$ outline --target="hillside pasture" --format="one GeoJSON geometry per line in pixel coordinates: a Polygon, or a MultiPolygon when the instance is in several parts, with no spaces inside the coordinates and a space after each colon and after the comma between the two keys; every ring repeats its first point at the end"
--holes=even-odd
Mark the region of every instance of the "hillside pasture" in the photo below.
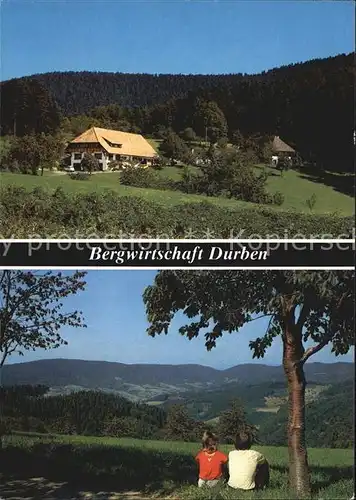
{"type": "MultiPolygon", "coordinates": [[[[188,499],[283,499],[290,498],[288,487],[288,453],[285,447],[257,447],[271,463],[271,486],[263,492],[240,492],[228,490],[225,485],[216,490],[201,491],[196,487],[197,473],[194,456],[199,449],[200,444],[162,441],[149,441],[101,437],[28,434],[5,436],[2,453],[3,475],[1,479],[0,494],[3,498],[15,497],[21,491],[35,487],[43,489],[42,498],[63,498],[63,495],[71,499],[88,498],[120,498],[124,499],[161,497],[165,498],[188,499]]],[[[309,449],[309,459],[313,490],[312,498],[333,499],[349,499],[353,492],[353,450],[332,449],[328,450],[309,449]]],[[[231,450],[231,446],[221,446],[224,452],[231,450]]]]}
{"type": "MultiPolygon", "coordinates": [[[[139,188],[121,185],[119,173],[109,172],[97,173],[84,182],[71,179],[68,175],[62,172],[47,172],[42,176],[36,176],[10,173],[6,172],[0,174],[0,183],[4,186],[10,184],[24,187],[29,190],[39,186],[52,190],[61,187],[67,192],[82,192],[103,191],[109,189],[114,191],[121,196],[130,195],[157,202],[170,206],[182,203],[199,202],[206,200],[207,196],[187,194],[177,191],[139,188]]],[[[269,176],[267,183],[267,189],[271,194],[279,191],[284,194],[285,200],[282,207],[269,206],[270,209],[277,211],[290,210],[305,213],[325,214],[352,215],[354,211],[354,202],[353,197],[345,194],[332,186],[317,182],[311,175],[292,170],[285,172],[283,176],[273,169],[268,168],[269,176]],[[315,197],[315,203],[312,210],[308,207],[307,200],[315,197]]],[[[209,197],[209,203],[229,208],[248,207],[254,208],[256,204],[219,197],[209,197]]],[[[182,169],[175,167],[166,167],[157,173],[161,176],[174,180],[180,180],[182,169]]],[[[347,182],[352,183],[354,179],[350,178],[347,182]]],[[[191,166],[193,171],[198,170],[191,166]]]]}

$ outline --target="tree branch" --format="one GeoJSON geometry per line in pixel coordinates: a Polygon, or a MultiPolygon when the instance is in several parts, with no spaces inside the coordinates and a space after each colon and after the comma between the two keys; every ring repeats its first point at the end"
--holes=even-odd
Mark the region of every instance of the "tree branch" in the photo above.
{"type": "MultiPolygon", "coordinates": [[[[330,332],[331,327],[329,323],[329,331],[328,335],[327,333],[325,339],[318,344],[314,346],[307,349],[306,350],[298,363],[302,364],[303,365],[310,357],[318,352],[325,347],[328,343],[332,341],[333,337],[333,333],[330,332]]],[[[344,292],[339,299],[337,305],[337,309],[339,309],[346,298],[348,294],[348,292],[344,292]]],[[[303,310],[301,313],[302,314],[303,310]]]]}
{"type": "Polygon", "coordinates": [[[311,347],[307,349],[298,363],[303,365],[310,357],[318,352],[328,344],[332,339],[332,337],[329,337],[315,346],[311,347]]]}
{"type": "Polygon", "coordinates": [[[267,317],[271,318],[270,319],[267,330],[268,330],[271,322],[274,316],[274,312],[273,314],[267,314],[259,316],[255,318],[249,320],[248,322],[250,322],[267,317]]]}
{"type": "Polygon", "coordinates": [[[265,332],[265,337],[268,334],[271,324],[274,318],[274,314],[271,314],[270,317],[269,322],[267,328],[265,332]]]}
{"type": "Polygon", "coordinates": [[[5,346],[4,351],[0,351],[2,352],[3,352],[3,354],[0,362],[0,366],[1,368],[4,364],[9,352],[8,346],[5,346]]]}
{"type": "Polygon", "coordinates": [[[302,329],[307,317],[311,310],[310,306],[306,304],[304,304],[299,315],[296,325],[299,329],[302,329]]]}

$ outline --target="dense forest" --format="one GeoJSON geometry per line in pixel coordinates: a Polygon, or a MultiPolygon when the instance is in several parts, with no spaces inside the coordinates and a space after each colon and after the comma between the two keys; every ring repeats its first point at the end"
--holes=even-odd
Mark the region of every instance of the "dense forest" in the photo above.
{"type": "MultiPolygon", "coordinates": [[[[306,408],[306,438],[308,446],[315,447],[349,448],[353,446],[354,438],[354,424],[353,419],[354,397],[354,381],[350,380],[340,384],[336,384],[322,392],[316,400],[308,404],[306,408]]],[[[260,439],[266,444],[284,446],[287,438],[286,429],[288,414],[287,404],[280,408],[277,414],[268,416],[260,428],[260,439]]]]}
{"type": "MultiPolygon", "coordinates": [[[[145,439],[173,439],[198,442],[205,428],[216,430],[224,441],[229,434],[238,431],[237,426],[248,426],[256,432],[258,441],[263,444],[285,446],[286,440],[287,409],[285,404],[276,414],[263,414],[258,424],[258,433],[249,411],[244,411],[251,406],[248,396],[248,388],[244,393],[245,399],[239,402],[235,400],[227,401],[214,410],[219,410],[219,419],[214,423],[195,419],[189,413],[189,400],[187,406],[176,404],[167,408],[131,402],[117,395],[96,391],[80,391],[65,395],[48,396],[48,387],[42,385],[34,386],[9,386],[0,390],[0,395],[3,414],[2,423],[7,433],[15,431],[66,434],[75,434],[99,436],[130,437],[145,439]]],[[[308,446],[316,447],[347,448],[353,446],[353,380],[332,386],[324,391],[313,401],[307,404],[306,414],[307,438],[308,446]]],[[[271,394],[280,389],[280,384],[271,384],[271,394]]],[[[262,396],[255,391],[254,403],[262,396]]]]}
{"type": "Polygon", "coordinates": [[[115,103],[123,107],[148,106],[164,103],[169,100],[185,97],[189,92],[202,93],[212,90],[224,95],[228,89],[236,88],[240,84],[261,84],[261,88],[281,82],[287,83],[289,79],[295,80],[295,84],[289,87],[296,87],[304,81],[306,83],[314,79],[314,83],[319,87],[332,75],[339,74],[339,83],[345,82],[345,73],[352,73],[353,63],[353,54],[317,59],[272,69],[256,75],[238,74],[219,75],[147,74],[133,74],[94,72],[56,72],[35,75],[11,81],[35,79],[50,91],[64,115],[85,114],[95,106],[104,106],[115,103]]]}
{"type": "Polygon", "coordinates": [[[198,137],[204,137],[213,130],[219,129],[219,136],[225,136],[231,140],[237,136],[249,137],[281,135],[307,162],[316,162],[319,167],[342,172],[353,170],[353,133],[354,125],[353,106],[354,102],[353,87],[355,73],[352,53],[288,66],[251,76],[245,75],[136,75],[85,72],[77,73],[51,73],[7,81],[1,84],[2,99],[6,104],[1,111],[1,135],[25,134],[32,130],[37,133],[54,130],[60,119],[66,118],[65,125],[76,115],[87,118],[86,124],[118,127],[122,129],[155,136],[170,128],[177,134],[190,127],[198,137]],[[57,112],[53,107],[55,101],[57,112]]]}
{"type": "Polygon", "coordinates": [[[68,434],[127,436],[142,438],[152,437],[165,425],[166,413],[157,407],[133,403],[119,396],[97,391],[82,391],[66,395],[48,396],[48,386],[27,386],[10,386],[0,391],[0,395],[3,400],[3,414],[10,430],[45,432],[68,434]]]}
{"type": "Polygon", "coordinates": [[[188,410],[190,415],[200,420],[208,421],[214,418],[230,406],[231,402],[237,398],[242,401],[251,421],[256,424],[264,417],[265,413],[255,412],[256,408],[261,408],[265,407],[265,398],[270,397],[285,398],[286,394],[286,386],[285,381],[273,381],[254,384],[227,383],[216,389],[211,389],[207,388],[203,391],[194,391],[181,393],[180,398],[169,397],[163,400],[163,408],[169,408],[169,406],[183,401],[188,410]]]}

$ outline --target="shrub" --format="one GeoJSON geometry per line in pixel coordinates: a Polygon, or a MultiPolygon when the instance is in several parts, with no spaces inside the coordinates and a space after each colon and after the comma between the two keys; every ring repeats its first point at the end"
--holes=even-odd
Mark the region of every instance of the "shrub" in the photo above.
{"type": "Polygon", "coordinates": [[[206,238],[208,229],[211,238],[229,238],[238,236],[245,238],[273,236],[283,238],[294,238],[296,234],[303,234],[307,238],[330,237],[351,237],[355,226],[353,217],[342,217],[330,214],[322,215],[297,213],[293,211],[277,211],[265,206],[230,209],[213,205],[209,202],[195,203],[188,203],[172,206],[166,206],[137,197],[129,196],[121,197],[112,191],[84,193],[66,193],[59,189],[54,192],[39,189],[31,191],[15,186],[8,185],[0,188],[0,233],[3,238],[12,237],[27,238],[34,234],[38,237],[58,237],[63,234],[89,236],[94,234],[98,237],[118,237],[122,235],[141,237],[161,237],[166,234],[168,238],[206,238]]]}
{"type": "Polygon", "coordinates": [[[193,173],[189,167],[185,166],[182,172],[181,181],[176,183],[176,185],[177,189],[189,194],[199,192],[200,178],[201,177],[193,173]]]}
{"type": "Polygon", "coordinates": [[[306,204],[310,211],[312,211],[317,201],[317,197],[316,196],[314,192],[310,198],[306,200],[306,204]]]}
{"type": "MultiPolygon", "coordinates": [[[[34,432],[46,434],[47,430],[45,425],[40,419],[33,417],[27,417],[21,416],[23,417],[5,417],[1,419],[5,429],[5,433],[4,431],[3,434],[7,434],[16,431],[34,432]]],[[[0,433],[1,436],[1,430],[0,433]]]]}
{"type": "Polygon", "coordinates": [[[163,156],[159,156],[153,163],[152,168],[156,170],[161,170],[168,165],[168,159],[163,156]]]}
{"type": "Polygon", "coordinates": [[[127,185],[136,187],[147,188],[166,189],[170,189],[175,188],[175,183],[169,179],[164,178],[160,176],[153,170],[149,168],[127,168],[121,173],[120,177],[120,181],[122,185],[127,185]]]}
{"type": "Polygon", "coordinates": [[[281,157],[278,162],[277,167],[281,174],[282,177],[284,173],[284,172],[289,170],[290,169],[292,165],[292,161],[287,157],[281,157]]]}
{"type": "Polygon", "coordinates": [[[88,153],[85,153],[80,164],[81,170],[85,172],[89,172],[90,174],[94,171],[98,171],[101,170],[99,162],[97,158],[96,158],[92,155],[88,153]]]}
{"type": "Polygon", "coordinates": [[[272,203],[272,198],[267,192],[265,188],[267,177],[266,172],[262,172],[259,176],[255,174],[254,169],[244,160],[246,159],[237,153],[223,153],[211,150],[206,157],[208,161],[201,165],[202,176],[191,178],[189,185],[196,189],[196,192],[207,194],[209,196],[215,196],[224,195],[228,197],[256,203],[272,203]]]}
{"type": "Polygon", "coordinates": [[[234,198],[256,203],[268,204],[272,202],[272,198],[266,190],[266,184],[267,176],[265,172],[262,172],[259,176],[255,174],[251,166],[244,164],[239,167],[230,190],[231,194],[234,198]]]}
{"type": "Polygon", "coordinates": [[[282,192],[277,191],[277,192],[273,194],[273,204],[280,206],[284,203],[285,198],[282,192]]]}
{"type": "Polygon", "coordinates": [[[116,160],[110,161],[109,167],[111,171],[118,171],[122,170],[122,162],[116,160]]]}
{"type": "Polygon", "coordinates": [[[3,171],[8,171],[12,173],[27,173],[27,169],[26,167],[22,167],[16,159],[7,158],[1,163],[0,170],[3,171]]]}
{"type": "Polygon", "coordinates": [[[183,140],[184,141],[188,143],[195,141],[197,138],[195,131],[190,127],[186,127],[180,134],[180,136],[183,140]]]}
{"type": "Polygon", "coordinates": [[[249,165],[254,165],[258,163],[259,159],[257,152],[253,149],[247,149],[244,153],[244,158],[245,162],[249,165]]]}

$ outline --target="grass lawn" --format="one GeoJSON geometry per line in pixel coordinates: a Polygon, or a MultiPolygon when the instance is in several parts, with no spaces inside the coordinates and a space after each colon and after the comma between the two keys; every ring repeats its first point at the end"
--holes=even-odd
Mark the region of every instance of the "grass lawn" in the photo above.
{"type": "MultiPolygon", "coordinates": [[[[93,472],[100,463],[100,475],[104,470],[110,470],[117,485],[122,484],[123,474],[131,477],[139,482],[140,465],[145,464],[146,470],[142,473],[150,475],[150,467],[154,470],[153,476],[157,479],[140,489],[137,482],[137,489],[151,498],[161,496],[178,499],[284,499],[291,498],[288,488],[288,452],[286,447],[255,447],[265,455],[271,465],[271,480],[269,488],[261,492],[241,492],[229,490],[224,486],[217,489],[204,491],[196,487],[196,470],[193,459],[199,448],[199,444],[191,443],[160,441],[149,441],[127,438],[92,437],[88,436],[49,436],[38,434],[28,435],[11,435],[4,439],[5,449],[10,445],[15,446],[19,451],[29,449],[33,444],[47,445],[53,448],[55,444],[67,445],[72,444],[77,451],[75,460],[86,460],[88,468],[93,472]],[[157,471],[160,477],[155,477],[157,471]],[[117,474],[113,472],[117,468],[117,474]]],[[[309,464],[311,473],[313,494],[313,499],[350,499],[353,493],[353,481],[352,477],[354,460],[352,449],[309,449],[309,464]]],[[[117,488],[115,496],[107,496],[104,498],[132,498],[121,494],[117,488]]],[[[66,460],[61,453],[72,453],[63,449],[56,460],[66,460]]],[[[221,450],[227,453],[231,450],[232,446],[221,446],[221,450]]],[[[87,498],[103,498],[96,492],[95,496],[87,496],[87,498]]],[[[87,483],[85,492],[91,491],[87,483]]],[[[33,460],[39,459],[35,453],[33,460]]],[[[52,477],[45,479],[54,481],[52,477]]],[[[60,478],[63,484],[64,478],[60,478]]],[[[138,498],[146,498],[142,495],[138,498]]]]}
{"type": "Polygon", "coordinates": [[[115,191],[119,196],[134,196],[143,198],[145,200],[172,206],[188,202],[200,202],[207,200],[216,205],[237,208],[240,206],[246,206],[246,203],[238,201],[221,198],[209,198],[199,195],[188,195],[178,191],[174,191],[140,188],[120,185],[119,180],[119,173],[101,173],[93,175],[88,181],[83,181],[71,180],[70,176],[46,172],[43,177],[39,176],[5,173],[0,174],[0,185],[10,184],[24,187],[30,190],[36,187],[40,186],[44,188],[53,190],[61,186],[65,191],[74,193],[83,192],[111,190],[115,191]]]}
{"type": "MultiPolygon", "coordinates": [[[[39,186],[53,190],[60,186],[68,192],[81,192],[98,191],[108,189],[113,190],[120,195],[132,195],[167,205],[174,205],[186,202],[199,202],[208,200],[212,203],[221,206],[225,206],[231,209],[242,207],[253,207],[255,204],[222,198],[210,198],[200,195],[188,195],[181,192],[139,188],[120,185],[119,179],[120,173],[100,173],[93,175],[89,181],[72,180],[68,175],[59,173],[45,172],[44,177],[28,175],[7,173],[0,173],[0,185],[13,184],[30,189],[39,186]]],[[[333,213],[341,215],[352,215],[354,211],[354,199],[350,196],[337,191],[331,186],[316,183],[297,172],[292,170],[285,173],[283,177],[278,174],[270,175],[267,184],[269,192],[281,191],[285,197],[285,203],[280,207],[268,206],[276,210],[293,210],[307,213],[311,212],[305,201],[315,195],[316,202],[312,213],[333,213]]],[[[172,179],[180,179],[181,169],[174,167],[167,167],[159,172],[159,175],[170,177],[172,179]]]]}

